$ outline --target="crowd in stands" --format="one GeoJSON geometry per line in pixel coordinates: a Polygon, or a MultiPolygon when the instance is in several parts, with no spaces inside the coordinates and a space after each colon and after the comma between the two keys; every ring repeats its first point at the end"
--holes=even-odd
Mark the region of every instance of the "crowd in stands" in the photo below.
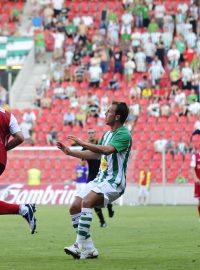
{"type": "Polygon", "coordinates": [[[169,1],[138,0],[108,1],[102,3],[95,1],[78,1],[77,6],[75,1],[45,1],[33,0],[32,23],[31,30],[35,38],[36,52],[36,59],[41,62],[41,55],[44,55],[44,50],[53,52],[53,57],[48,74],[43,75],[43,79],[37,88],[35,102],[36,106],[48,108],[54,106],[55,99],[66,100],[69,107],[63,116],[63,125],[84,125],[89,117],[102,117],[111,99],[123,99],[130,104],[131,112],[128,125],[131,129],[140,114],[144,112],[141,103],[142,98],[147,100],[146,106],[148,115],[155,117],[175,115],[180,116],[197,116],[200,112],[200,42],[199,5],[198,1],[169,1]],[[116,3],[109,6],[109,2],[116,3]],[[101,101],[104,105],[102,109],[101,101]]]}

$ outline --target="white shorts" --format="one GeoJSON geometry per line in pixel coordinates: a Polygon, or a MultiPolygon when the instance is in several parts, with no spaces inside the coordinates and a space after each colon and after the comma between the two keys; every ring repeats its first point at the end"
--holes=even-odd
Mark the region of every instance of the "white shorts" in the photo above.
{"type": "MultiPolygon", "coordinates": [[[[79,192],[85,189],[86,183],[76,183],[76,194],[79,194],[79,192]]],[[[75,194],[75,196],[76,196],[76,195],[75,194]]]]}
{"type": "Polygon", "coordinates": [[[107,182],[95,183],[97,182],[92,181],[88,183],[87,183],[84,189],[79,192],[76,196],[81,197],[79,198],[83,198],[85,197],[92,191],[96,193],[102,193],[104,197],[104,205],[98,206],[101,207],[105,207],[107,204],[112,202],[116,200],[120,197],[120,194],[107,182]]]}

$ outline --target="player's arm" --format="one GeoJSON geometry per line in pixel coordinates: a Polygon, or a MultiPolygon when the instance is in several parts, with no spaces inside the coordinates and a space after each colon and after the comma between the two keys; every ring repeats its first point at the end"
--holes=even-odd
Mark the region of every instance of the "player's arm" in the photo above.
{"type": "Polygon", "coordinates": [[[13,138],[14,139],[12,139],[7,143],[5,149],[6,147],[6,151],[10,150],[16,147],[21,144],[24,140],[24,139],[23,135],[21,131],[18,132],[14,134],[12,134],[13,138]]]}
{"type": "Polygon", "coordinates": [[[8,142],[7,143],[5,147],[6,151],[10,150],[18,146],[19,145],[24,141],[24,137],[21,131],[17,121],[14,115],[12,113],[10,119],[9,128],[10,134],[11,134],[13,138],[8,142]]]}
{"type": "Polygon", "coordinates": [[[60,149],[64,154],[78,158],[87,160],[92,159],[100,159],[100,154],[92,152],[93,151],[87,150],[82,151],[78,150],[73,150],[66,146],[62,143],[61,142],[57,142],[57,146],[59,150],[60,149]]]}
{"type": "Polygon", "coordinates": [[[196,172],[194,167],[191,167],[191,172],[194,180],[196,184],[200,184],[200,179],[197,177],[196,172]]]}
{"type": "Polygon", "coordinates": [[[192,174],[195,184],[196,183],[200,184],[200,180],[197,175],[196,172],[195,167],[196,169],[196,157],[193,153],[190,165],[191,174],[192,174]]]}
{"type": "Polygon", "coordinates": [[[89,150],[95,153],[100,154],[109,155],[115,152],[116,152],[116,150],[114,146],[110,145],[105,145],[107,146],[101,145],[97,145],[84,141],[83,141],[78,138],[74,136],[68,136],[67,138],[72,140],[76,142],[76,144],[80,145],[81,146],[85,149],[89,150]]]}

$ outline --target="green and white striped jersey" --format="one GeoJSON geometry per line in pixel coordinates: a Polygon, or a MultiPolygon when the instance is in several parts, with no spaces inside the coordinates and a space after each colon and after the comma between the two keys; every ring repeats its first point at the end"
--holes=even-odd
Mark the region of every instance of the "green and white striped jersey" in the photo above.
{"type": "Polygon", "coordinates": [[[110,183],[120,194],[123,194],[126,186],[126,171],[129,157],[132,145],[132,140],[131,135],[129,131],[126,127],[123,126],[114,131],[109,131],[104,134],[99,144],[102,145],[112,145],[116,149],[115,153],[108,155],[101,155],[101,162],[99,171],[97,177],[93,180],[96,182],[101,182],[106,181],[110,183]]]}

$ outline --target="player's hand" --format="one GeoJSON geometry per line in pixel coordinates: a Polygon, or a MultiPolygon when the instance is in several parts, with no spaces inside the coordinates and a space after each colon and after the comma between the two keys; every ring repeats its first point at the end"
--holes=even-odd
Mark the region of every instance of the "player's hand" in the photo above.
{"type": "Polygon", "coordinates": [[[196,179],[195,182],[197,185],[200,185],[200,180],[198,179],[196,179]]]}
{"type": "Polygon", "coordinates": [[[69,148],[70,147],[65,146],[63,143],[58,141],[56,144],[58,148],[59,149],[65,153],[66,155],[70,155],[70,151],[71,152],[69,148]]]}
{"type": "Polygon", "coordinates": [[[75,143],[81,146],[82,146],[83,143],[84,142],[77,137],[72,135],[68,135],[70,136],[67,136],[67,139],[73,140],[75,143]]]}

